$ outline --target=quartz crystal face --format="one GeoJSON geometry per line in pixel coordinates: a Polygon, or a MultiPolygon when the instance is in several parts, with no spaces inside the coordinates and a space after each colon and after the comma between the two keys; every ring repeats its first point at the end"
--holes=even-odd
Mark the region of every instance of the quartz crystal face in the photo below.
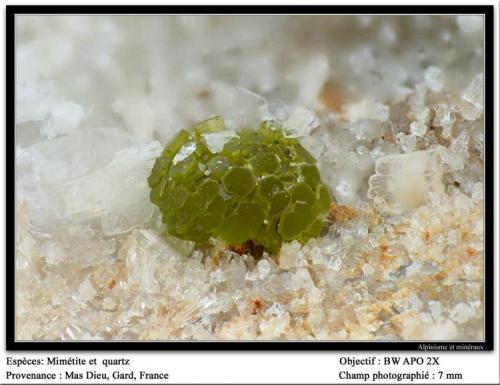
{"type": "Polygon", "coordinates": [[[296,139],[285,137],[281,125],[273,121],[262,122],[255,130],[246,128],[235,132],[226,129],[222,118],[216,117],[196,124],[190,132],[182,129],[167,146],[155,163],[148,181],[151,190],[150,197],[152,202],[160,208],[169,234],[182,239],[203,242],[213,236],[235,245],[250,241],[272,252],[278,251],[282,243],[297,240],[303,243],[312,238],[319,236],[332,199],[327,187],[323,184],[313,156],[306,151],[296,139]]]}

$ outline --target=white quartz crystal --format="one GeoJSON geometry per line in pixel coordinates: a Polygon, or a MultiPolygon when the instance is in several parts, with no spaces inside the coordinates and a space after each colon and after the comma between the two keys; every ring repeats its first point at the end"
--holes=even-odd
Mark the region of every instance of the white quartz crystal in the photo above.
{"type": "Polygon", "coordinates": [[[115,154],[115,158],[107,166],[68,184],[65,198],[66,208],[69,214],[82,219],[99,218],[104,233],[110,235],[129,231],[133,226],[142,225],[150,220],[153,212],[153,206],[149,200],[149,187],[146,182],[155,159],[160,153],[162,148],[157,141],[148,143],[139,143],[115,154]],[[115,184],[126,188],[116,189],[115,184]]]}
{"type": "Polygon", "coordinates": [[[453,132],[453,127],[456,121],[456,118],[454,113],[451,109],[444,105],[439,105],[434,109],[435,115],[434,119],[436,126],[442,126],[442,133],[443,137],[448,139],[452,136],[453,132]]]}
{"type": "Polygon", "coordinates": [[[85,112],[82,106],[73,102],[65,101],[56,105],[51,112],[48,121],[41,131],[41,133],[50,139],[62,134],[68,134],[73,132],[77,129],[85,114],[85,112]]]}
{"type": "Polygon", "coordinates": [[[439,319],[442,313],[443,309],[443,308],[442,304],[438,301],[429,301],[428,306],[432,316],[435,320],[439,319]]]}
{"type": "Polygon", "coordinates": [[[213,153],[220,153],[223,149],[224,145],[228,142],[233,138],[237,138],[239,136],[233,131],[228,131],[224,131],[212,133],[208,133],[202,134],[202,136],[209,150],[213,153]]]}
{"type": "Polygon", "coordinates": [[[381,199],[390,204],[403,208],[414,208],[423,204],[427,198],[428,194],[432,192],[437,193],[441,193],[445,190],[442,181],[443,171],[441,162],[435,151],[421,151],[409,154],[401,155],[393,155],[381,158],[377,162],[375,168],[376,173],[370,177],[368,195],[369,199],[381,199]]]}
{"type": "Polygon", "coordinates": [[[44,254],[47,260],[47,263],[52,264],[56,264],[63,261],[65,255],[64,246],[59,242],[46,241],[46,242],[42,244],[41,249],[42,254],[44,254]]]}
{"type": "Polygon", "coordinates": [[[300,86],[297,95],[297,105],[304,106],[307,108],[311,108],[317,106],[317,99],[320,92],[328,78],[331,69],[328,56],[326,53],[319,51],[319,52],[303,56],[294,61],[286,72],[285,75],[286,80],[300,84],[302,85],[300,86]]]}
{"type": "Polygon", "coordinates": [[[113,112],[119,115],[124,121],[129,130],[133,132],[139,137],[149,140],[153,138],[152,137],[156,122],[155,113],[151,105],[148,101],[147,95],[141,94],[135,95],[125,95],[118,98],[113,102],[112,107],[113,112]]]}
{"type": "Polygon", "coordinates": [[[406,135],[406,134],[401,132],[397,134],[397,139],[400,144],[403,151],[403,152],[408,153],[413,152],[415,148],[416,144],[416,136],[413,134],[406,135]]]}
{"type": "Polygon", "coordinates": [[[479,109],[483,108],[484,81],[483,72],[475,76],[463,94],[462,98],[472,104],[479,109]]]}
{"type": "Polygon", "coordinates": [[[154,292],[159,289],[159,285],[154,275],[155,273],[157,258],[161,255],[162,251],[160,244],[156,244],[155,235],[143,230],[135,230],[128,239],[129,244],[127,245],[128,249],[126,253],[126,263],[128,274],[127,283],[131,286],[138,286],[143,292],[154,292]]]}
{"type": "Polygon", "coordinates": [[[459,335],[458,329],[455,323],[450,320],[446,320],[444,321],[440,321],[426,326],[422,331],[422,339],[428,340],[447,341],[451,341],[456,340],[459,335]]]}
{"type": "Polygon", "coordinates": [[[88,301],[92,300],[95,296],[97,292],[96,291],[89,280],[87,279],[81,283],[79,287],[79,292],[80,296],[83,300],[88,301]]]}
{"type": "Polygon", "coordinates": [[[266,278],[269,274],[271,268],[270,263],[265,259],[261,259],[257,264],[255,271],[249,272],[246,273],[245,279],[250,281],[261,280],[266,278]]]}
{"type": "Polygon", "coordinates": [[[301,267],[306,266],[305,258],[301,251],[301,246],[299,242],[295,241],[283,245],[280,252],[279,259],[279,266],[281,269],[288,270],[297,267],[301,267]]]}
{"type": "Polygon", "coordinates": [[[189,156],[196,150],[196,146],[195,142],[191,141],[183,145],[176,154],[173,159],[172,162],[174,165],[180,162],[185,159],[189,156]]]}
{"type": "Polygon", "coordinates": [[[389,116],[389,107],[381,103],[370,100],[362,100],[361,102],[347,106],[347,113],[351,122],[355,122],[361,119],[372,119],[380,121],[386,121],[389,116]]]}
{"type": "Polygon", "coordinates": [[[427,127],[425,123],[417,121],[410,123],[410,130],[412,134],[418,137],[420,137],[424,136],[427,130],[427,127]]]}
{"type": "Polygon", "coordinates": [[[442,69],[438,67],[434,66],[431,66],[426,69],[425,74],[425,81],[427,86],[433,91],[438,92],[442,91],[444,83],[444,74],[442,69]]]}
{"type": "Polygon", "coordinates": [[[474,309],[469,305],[463,302],[461,302],[456,305],[450,310],[450,318],[457,322],[457,323],[462,324],[468,322],[470,319],[474,318],[476,313],[474,309]]]}
{"type": "Polygon", "coordinates": [[[308,136],[319,124],[318,118],[314,112],[310,110],[303,108],[297,108],[290,116],[285,123],[285,136],[295,138],[299,137],[308,136]]]}
{"type": "Polygon", "coordinates": [[[465,133],[461,133],[458,137],[454,138],[450,146],[450,150],[455,153],[462,156],[464,158],[468,158],[469,154],[469,149],[468,151],[469,143],[469,136],[465,133]]]}

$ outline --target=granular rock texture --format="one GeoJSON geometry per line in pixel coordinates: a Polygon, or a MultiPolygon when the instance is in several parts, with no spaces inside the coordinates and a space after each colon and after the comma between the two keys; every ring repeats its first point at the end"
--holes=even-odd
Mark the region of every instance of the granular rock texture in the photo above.
{"type": "Polygon", "coordinates": [[[16,18],[16,338],[22,340],[239,340],[481,340],[483,336],[484,216],[483,21],[476,16],[298,16],[294,17],[176,16],[23,16],[16,18]],[[335,201],[330,207],[325,231],[302,245],[298,241],[286,242],[279,252],[257,255],[250,249],[235,249],[211,237],[209,247],[166,235],[160,211],[150,201],[147,179],[165,144],[183,128],[217,114],[223,117],[229,131],[272,119],[284,125],[286,135],[297,139],[316,159],[321,177],[335,201]]]}

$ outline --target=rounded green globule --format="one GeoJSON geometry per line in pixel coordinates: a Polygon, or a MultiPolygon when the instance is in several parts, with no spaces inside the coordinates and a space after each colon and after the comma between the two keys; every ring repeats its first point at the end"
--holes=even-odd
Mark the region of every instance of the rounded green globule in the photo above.
{"type": "Polygon", "coordinates": [[[323,184],[313,156],[303,148],[297,139],[285,137],[281,125],[273,121],[265,121],[255,129],[227,130],[221,117],[215,117],[195,125],[190,132],[182,130],[171,140],[155,163],[148,180],[151,201],[160,208],[169,234],[183,239],[204,242],[213,236],[235,245],[249,241],[262,246],[270,252],[278,252],[282,243],[297,240],[302,243],[319,236],[332,199],[327,187],[323,184]]]}

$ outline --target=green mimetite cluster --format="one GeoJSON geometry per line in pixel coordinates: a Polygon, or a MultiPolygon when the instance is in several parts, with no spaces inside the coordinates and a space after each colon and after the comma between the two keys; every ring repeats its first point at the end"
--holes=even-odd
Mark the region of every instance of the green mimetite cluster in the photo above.
{"type": "Polygon", "coordinates": [[[148,181],[151,191],[150,200],[160,208],[169,234],[183,239],[202,242],[214,236],[236,246],[250,240],[271,252],[278,251],[282,243],[297,240],[303,243],[312,238],[319,236],[332,199],[327,188],[322,182],[314,159],[300,144],[297,139],[285,137],[279,123],[265,120],[257,129],[242,129],[236,132],[227,130],[221,117],[216,117],[194,125],[191,133],[183,130],[169,143],[155,163],[148,181]]]}

